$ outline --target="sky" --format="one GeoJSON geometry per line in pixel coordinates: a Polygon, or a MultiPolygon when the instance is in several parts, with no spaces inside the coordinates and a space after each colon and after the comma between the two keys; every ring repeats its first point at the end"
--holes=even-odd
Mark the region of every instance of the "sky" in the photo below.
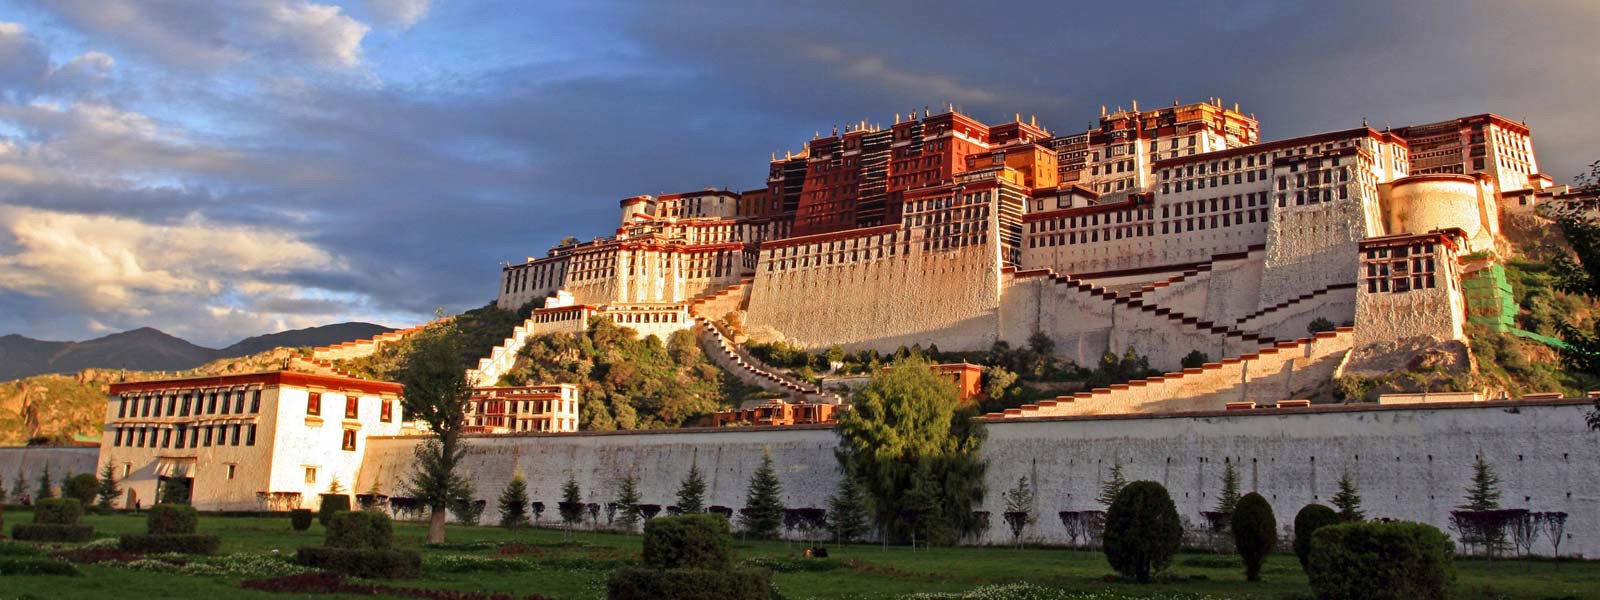
{"type": "Polygon", "coordinates": [[[714,187],[741,190],[763,186],[768,159],[847,122],[892,123],[895,115],[950,104],[991,123],[1034,115],[1053,132],[1081,132],[1096,121],[1101,107],[1153,106],[1218,97],[1258,116],[1264,141],[1369,124],[1402,126],[1492,111],[1530,125],[1541,170],[1566,183],[1600,157],[1600,0],[1081,2],[1015,0],[1007,3],[810,1],[805,3],[395,0],[0,0],[0,332],[71,341],[149,325],[204,345],[221,346],[251,335],[350,320],[401,327],[493,301],[501,263],[538,255],[567,234],[586,239],[612,233],[620,198],[714,187]]]}

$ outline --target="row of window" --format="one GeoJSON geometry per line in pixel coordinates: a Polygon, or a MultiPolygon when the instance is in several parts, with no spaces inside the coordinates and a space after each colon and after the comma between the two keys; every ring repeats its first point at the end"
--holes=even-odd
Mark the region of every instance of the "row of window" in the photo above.
{"type": "Polygon", "coordinates": [[[261,390],[248,391],[211,391],[195,393],[148,395],[122,398],[118,406],[118,418],[181,417],[197,415],[257,414],[260,410],[261,390]],[[249,395],[248,414],[246,410],[246,399],[249,395]]]}
{"type": "MultiPolygon", "coordinates": [[[[322,416],[322,394],[318,392],[309,392],[306,415],[313,416],[322,416]]],[[[352,394],[345,396],[344,409],[344,419],[358,419],[359,397],[352,394]]],[[[393,422],[393,405],[395,401],[390,399],[379,399],[380,405],[380,421],[385,422],[393,422]]]]}
{"type": "MultiPolygon", "coordinates": [[[[1075,231],[1030,237],[1028,244],[1030,248],[1050,247],[1119,240],[1126,238],[1155,235],[1152,222],[1127,226],[1094,229],[1087,231],[1075,231]]],[[[1180,218],[1161,222],[1160,231],[1162,235],[1231,227],[1251,223],[1265,223],[1267,219],[1267,208],[1260,208],[1204,217],[1180,218]]]]}
{"type": "Polygon", "coordinates": [[[113,447],[154,448],[192,448],[222,446],[255,446],[257,425],[253,423],[245,424],[229,424],[199,425],[178,424],[174,426],[113,426],[113,447]]]}

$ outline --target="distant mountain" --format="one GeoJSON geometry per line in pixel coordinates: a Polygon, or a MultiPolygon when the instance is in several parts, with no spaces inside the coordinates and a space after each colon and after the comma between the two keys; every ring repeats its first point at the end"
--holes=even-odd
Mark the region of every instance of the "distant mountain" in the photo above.
{"type": "Polygon", "coordinates": [[[72,373],[85,369],[117,369],[147,371],[175,371],[196,368],[210,361],[254,354],[277,347],[320,346],[369,337],[392,329],[369,323],[340,323],[247,338],[220,350],[199,346],[152,328],[147,327],[80,342],[42,341],[15,334],[0,337],[0,382],[46,373],[72,373]]]}

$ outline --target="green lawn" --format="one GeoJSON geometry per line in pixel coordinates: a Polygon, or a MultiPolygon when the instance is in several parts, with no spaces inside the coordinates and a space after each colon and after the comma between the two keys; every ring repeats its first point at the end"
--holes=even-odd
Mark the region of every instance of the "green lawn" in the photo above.
{"type": "MultiPolygon", "coordinates": [[[[1304,577],[1291,554],[1271,557],[1262,583],[1244,583],[1241,569],[1219,566],[1227,559],[1209,554],[1181,554],[1170,572],[1189,581],[1140,585],[1106,581],[1110,571],[1099,553],[1048,548],[964,548],[917,550],[869,546],[829,547],[833,555],[847,564],[824,572],[778,572],[774,580],[787,600],[892,598],[913,592],[958,592],[989,584],[1025,581],[1047,587],[1088,592],[1111,590],[1116,598],[1310,598],[1304,577]]],[[[510,531],[492,527],[451,526],[446,548],[423,548],[424,525],[397,522],[398,543],[423,550],[425,578],[394,585],[521,594],[535,593],[561,599],[603,599],[606,570],[585,565],[610,564],[636,558],[641,545],[639,536],[607,533],[577,533],[569,544],[563,531],[545,529],[510,531]],[[454,572],[451,566],[476,557],[481,561],[521,561],[510,564],[512,571],[454,572]],[[501,544],[522,544],[524,554],[503,556],[501,544]]],[[[83,565],[83,577],[9,576],[0,579],[0,598],[34,597],[39,598],[290,598],[294,596],[242,590],[237,584],[243,578],[140,571],[121,566],[83,565]]],[[[1600,586],[1600,562],[1582,562],[1460,561],[1458,599],[1522,599],[1591,598],[1600,586]]],[[[308,532],[292,532],[286,519],[203,517],[200,530],[223,537],[223,554],[240,553],[292,555],[297,546],[321,544],[322,530],[317,524],[308,532]]],[[[801,545],[765,542],[737,542],[737,559],[793,557],[801,545]]],[[[143,531],[143,517],[119,515],[86,517],[101,536],[143,531]]],[[[15,512],[6,515],[14,524],[31,515],[15,512]]]]}

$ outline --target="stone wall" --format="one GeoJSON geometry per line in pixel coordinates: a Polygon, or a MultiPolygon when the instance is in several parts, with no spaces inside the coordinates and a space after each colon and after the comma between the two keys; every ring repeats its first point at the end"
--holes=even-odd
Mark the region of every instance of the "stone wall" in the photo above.
{"type": "Polygon", "coordinates": [[[100,447],[96,446],[29,446],[0,447],[0,485],[4,485],[8,495],[7,502],[14,503],[20,499],[10,496],[16,479],[20,473],[26,484],[25,489],[30,496],[38,488],[38,479],[47,467],[53,482],[58,487],[67,474],[97,474],[99,467],[97,463],[100,447]]]}
{"type": "MultiPolygon", "coordinates": [[[[1562,544],[1564,554],[1600,554],[1600,435],[1587,431],[1582,418],[1591,405],[1585,401],[1511,403],[1495,402],[1421,406],[1334,406],[1135,417],[1085,417],[1008,420],[987,425],[988,494],[981,508],[995,514],[1004,510],[1002,493],[1024,475],[1034,484],[1039,518],[1026,534],[1036,542],[1065,544],[1068,540],[1057,511],[1102,509],[1094,499],[1110,466],[1120,463],[1128,480],[1151,479],[1167,485],[1185,519],[1201,522],[1200,512],[1214,507],[1226,462],[1238,463],[1244,490],[1261,492],[1274,506],[1281,528],[1292,526],[1293,515],[1307,502],[1327,503],[1346,469],[1358,484],[1368,516],[1424,521],[1446,530],[1450,508],[1461,503],[1475,457],[1483,455],[1501,477],[1505,507],[1567,511],[1570,539],[1562,544]]],[[[826,428],[797,427],[470,437],[467,464],[479,498],[492,501],[516,471],[528,478],[532,499],[553,504],[568,477],[576,478],[586,501],[605,502],[614,499],[617,479],[632,472],[638,478],[644,502],[668,505],[690,464],[699,464],[708,482],[707,505],[742,506],[748,482],[765,449],[773,454],[787,507],[824,507],[837,482],[834,433],[826,428]]],[[[361,475],[354,489],[370,489],[375,481],[384,494],[409,471],[417,438],[370,438],[361,475]]],[[[998,522],[981,542],[1005,543],[1010,536],[998,522]]],[[[1549,553],[1548,540],[1542,540],[1534,550],[1549,553]]]]}

